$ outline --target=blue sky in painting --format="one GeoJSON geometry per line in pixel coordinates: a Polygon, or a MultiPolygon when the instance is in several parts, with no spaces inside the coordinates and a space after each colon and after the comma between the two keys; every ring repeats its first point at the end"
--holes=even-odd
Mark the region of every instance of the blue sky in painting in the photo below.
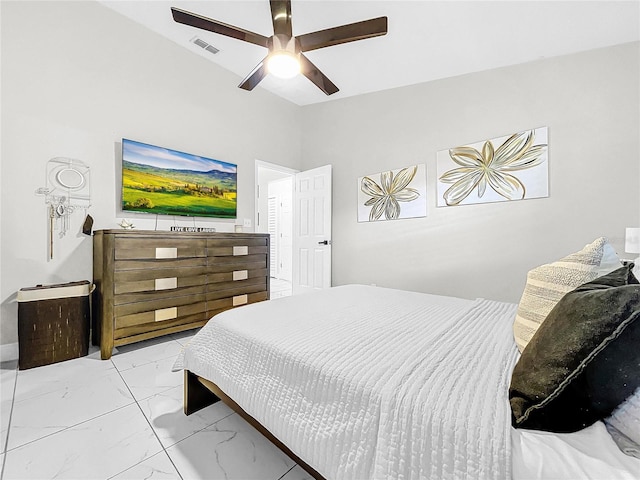
{"type": "Polygon", "coordinates": [[[148,165],[159,168],[164,168],[181,170],[204,171],[216,170],[229,173],[237,173],[237,166],[226,162],[177,151],[166,148],[151,145],[126,139],[122,140],[122,148],[123,160],[144,165],[148,165]]]}

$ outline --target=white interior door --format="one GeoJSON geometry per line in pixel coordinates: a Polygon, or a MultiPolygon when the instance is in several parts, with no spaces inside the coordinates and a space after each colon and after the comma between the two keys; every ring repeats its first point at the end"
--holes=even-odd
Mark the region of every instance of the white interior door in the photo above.
{"type": "Polygon", "coordinates": [[[332,207],[331,203],[332,185],[332,166],[328,165],[295,174],[294,180],[293,207],[293,270],[292,280],[293,294],[301,293],[312,290],[331,287],[331,223],[332,207]]]}

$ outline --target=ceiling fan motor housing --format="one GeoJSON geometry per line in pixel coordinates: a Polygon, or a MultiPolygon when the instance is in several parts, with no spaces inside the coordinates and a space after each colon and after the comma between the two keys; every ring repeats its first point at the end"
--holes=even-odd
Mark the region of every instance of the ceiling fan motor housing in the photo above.
{"type": "Polygon", "coordinates": [[[283,53],[285,52],[291,55],[297,56],[301,51],[300,43],[295,37],[291,37],[284,34],[274,34],[268,41],[268,48],[270,53],[283,53]]]}

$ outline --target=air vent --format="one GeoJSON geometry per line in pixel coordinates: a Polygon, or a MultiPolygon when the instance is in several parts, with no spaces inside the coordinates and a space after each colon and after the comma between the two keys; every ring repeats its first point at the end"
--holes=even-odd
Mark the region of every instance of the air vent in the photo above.
{"type": "Polygon", "coordinates": [[[213,46],[208,43],[200,38],[196,36],[197,37],[193,37],[190,41],[196,45],[213,54],[217,54],[220,50],[213,46]]]}

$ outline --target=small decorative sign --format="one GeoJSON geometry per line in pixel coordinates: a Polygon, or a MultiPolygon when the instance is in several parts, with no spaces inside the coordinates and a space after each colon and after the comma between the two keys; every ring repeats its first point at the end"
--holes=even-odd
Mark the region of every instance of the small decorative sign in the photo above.
{"type": "Polygon", "coordinates": [[[201,232],[212,233],[216,232],[216,229],[212,227],[189,227],[175,226],[171,226],[169,231],[182,232],[201,232]]]}

